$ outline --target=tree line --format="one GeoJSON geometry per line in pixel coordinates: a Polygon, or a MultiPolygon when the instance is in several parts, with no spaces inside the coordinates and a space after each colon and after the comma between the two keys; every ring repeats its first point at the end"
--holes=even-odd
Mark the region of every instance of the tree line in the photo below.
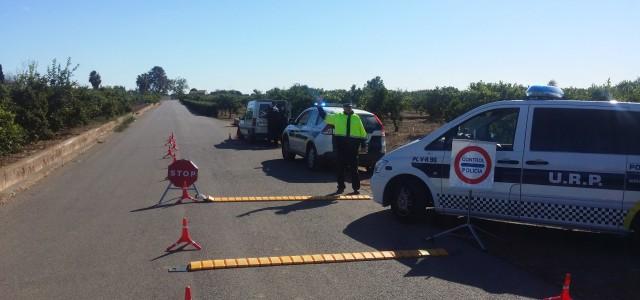
{"type": "Polygon", "coordinates": [[[94,70],[89,75],[90,87],[81,85],[72,78],[79,65],[73,65],[69,57],[65,64],[60,64],[54,59],[44,74],[39,73],[37,62],[30,63],[26,69],[15,75],[5,77],[0,64],[0,156],[18,151],[25,145],[42,140],[50,139],[57,134],[69,129],[85,125],[93,121],[102,122],[131,111],[134,106],[144,103],[157,102],[160,98],[160,94],[153,90],[141,92],[134,90],[127,90],[121,86],[101,86],[102,80],[100,74],[94,70]]]}
{"type": "MultiPolygon", "coordinates": [[[[286,100],[292,104],[292,115],[295,116],[318,101],[341,103],[350,102],[358,107],[374,113],[380,117],[393,123],[395,131],[398,131],[403,116],[402,112],[409,110],[428,116],[434,122],[448,121],[473,108],[494,101],[513,99],[524,99],[527,86],[511,83],[500,82],[496,83],[479,82],[471,83],[465,90],[452,87],[440,87],[416,91],[390,90],[386,88],[382,79],[378,76],[369,80],[360,87],[353,85],[348,89],[327,90],[296,84],[287,89],[274,88],[264,92],[255,89],[250,95],[233,90],[218,90],[207,94],[203,91],[194,88],[179,97],[182,102],[195,112],[216,117],[220,114],[229,113],[236,113],[249,101],[255,99],[286,100]]],[[[621,101],[640,102],[640,78],[633,81],[626,80],[614,85],[609,79],[603,84],[592,84],[589,88],[564,87],[565,99],[591,100],[601,101],[615,99],[621,101]]],[[[548,85],[557,85],[554,79],[548,85]]]]}

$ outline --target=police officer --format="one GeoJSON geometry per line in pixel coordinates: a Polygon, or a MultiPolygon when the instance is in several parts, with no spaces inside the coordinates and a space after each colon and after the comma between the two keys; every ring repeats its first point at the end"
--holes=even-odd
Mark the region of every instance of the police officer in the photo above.
{"type": "Polygon", "coordinates": [[[343,112],[335,114],[327,114],[323,109],[321,105],[317,105],[320,116],[324,119],[326,124],[333,127],[333,142],[337,163],[337,194],[343,193],[345,188],[345,178],[344,173],[346,168],[351,175],[352,186],[355,195],[359,193],[360,185],[358,170],[358,150],[361,144],[367,136],[364,126],[359,116],[353,112],[352,103],[345,103],[343,106],[343,112]]]}
{"type": "Polygon", "coordinates": [[[280,114],[279,110],[275,104],[273,104],[270,110],[266,112],[267,124],[268,138],[269,142],[274,142],[277,146],[278,142],[278,136],[282,131],[279,132],[280,126],[280,114]]]}

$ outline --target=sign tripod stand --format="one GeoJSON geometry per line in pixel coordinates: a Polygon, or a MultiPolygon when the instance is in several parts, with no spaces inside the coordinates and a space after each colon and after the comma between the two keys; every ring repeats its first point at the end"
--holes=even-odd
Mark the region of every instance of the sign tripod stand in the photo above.
{"type": "Polygon", "coordinates": [[[464,228],[468,228],[475,240],[483,251],[487,251],[482,241],[478,236],[475,229],[477,229],[483,232],[487,232],[480,228],[476,228],[476,226],[471,223],[471,204],[473,193],[470,188],[467,201],[467,206],[466,223],[462,224],[455,227],[425,238],[426,241],[432,240],[436,238],[456,231],[464,228]]]}

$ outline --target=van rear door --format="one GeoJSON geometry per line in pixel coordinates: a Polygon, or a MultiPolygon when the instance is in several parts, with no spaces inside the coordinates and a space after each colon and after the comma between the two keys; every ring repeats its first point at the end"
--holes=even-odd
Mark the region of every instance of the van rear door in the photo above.
{"type": "Polygon", "coordinates": [[[595,230],[620,230],[622,223],[622,214],[621,210],[625,181],[625,167],[627,158],[620,144],[618,136],[621,131],[616,125],[616,110],[605,110],[602,106],[590,107],[582,107],[539,104],[531,106],[524,157],[522,196],[522,219],[527,222],[548,224],[576,228],[583,228],[595,230]]]}
{"type": "Polygon", "coordinates": [[[631,223],[639,210],[640,212],[640,112],[636,111],[619,111],[618,116],[619,128],[624,129],[622,132],[622,141],[627,154],[626,175],[625,181],[626,185],[622,208],[624,215],[624,224],[625,228],[630,229],[631,223]]]}
{"type": "Polygon", "coordinates": [[[268,132],[268,125],[267,114],[272,108],[271,102],[258,102],[258,116],[256,122],[256,130],[255,128],[256,133],[263,134],[267,134],[268,132]]]}

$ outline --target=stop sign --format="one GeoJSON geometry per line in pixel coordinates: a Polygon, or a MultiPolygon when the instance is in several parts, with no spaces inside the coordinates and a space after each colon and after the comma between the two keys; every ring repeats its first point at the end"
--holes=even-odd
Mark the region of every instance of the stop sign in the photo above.
{"type": "Polygon", "coordinates": [[[188,160],[181,159],[174,162],[168,167],[168,179],[174,186],[179,187],[183,187],[183,185],[190,186],[197,181],[198,169],[196,165],[192,162],[188,160]]]}

